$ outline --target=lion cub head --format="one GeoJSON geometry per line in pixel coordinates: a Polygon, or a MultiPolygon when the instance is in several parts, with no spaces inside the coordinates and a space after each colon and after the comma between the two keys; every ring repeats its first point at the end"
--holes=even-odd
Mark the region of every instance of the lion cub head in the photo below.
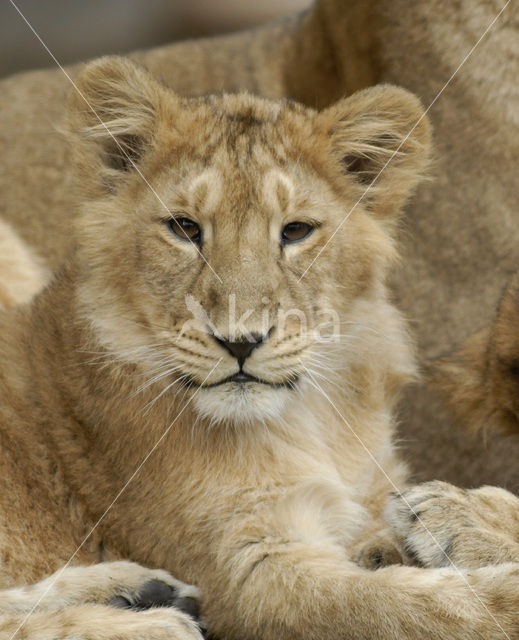
{"type": "Polygon", "coordinates": [[[320,344],[340,342],[360,303],[367,314],[384,296],[383,273],[394,254],[392,232],[398,212],[427,163],[430,130],[418,99],[401,89],[385,85],[362,91],[319,113],[287,100],[268,100],[244,94],[181,98],[154,80],[147,72],[124,59],[106,58],[90,64],[79,77],[69,105],[69,122],[81,199],[78,258],[80,265],[79,302],[100,343],[118,358],[136,364],[164,394],[180,389],[196,395],[194,403],[199,413],[215,421],[245,422],[276,417],[293,398],[310,363],[323,367],[320,344]]]}

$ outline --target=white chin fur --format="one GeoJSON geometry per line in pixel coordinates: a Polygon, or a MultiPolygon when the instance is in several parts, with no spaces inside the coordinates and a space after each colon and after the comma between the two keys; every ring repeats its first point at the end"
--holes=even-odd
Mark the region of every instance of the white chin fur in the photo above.
{"type": "Polygon", "coordinates": [[[258,421],[262,422],[274,419],[279,417],[292,392],[289,388],[274,388],[258,383],[245,383],[244,385],[236,383],[227,383],[216,387],[198,390],[194,399],[194,405],[197,412],[207,419],[214,423],[251,424],[258,421]]]}

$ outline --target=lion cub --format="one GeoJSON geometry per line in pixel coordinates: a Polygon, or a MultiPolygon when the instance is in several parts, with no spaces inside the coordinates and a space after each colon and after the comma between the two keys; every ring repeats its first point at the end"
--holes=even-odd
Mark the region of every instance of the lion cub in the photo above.
{"type": "Polygon", "coordinates": [[[197,626],[184,612],[169,608],[135,611],[106,607],[113,599],[141,607],[150,582],[170,595],[150,602],[178,602],[199,592],[166,574],[198,585],[204,594],[202,613],[214,635],[239,640],[414,639],[429,637],[453,639],[518,637],[519,565],[434,570],[396,564],[372,572],[368,567],[400,559],[399,548],[409,548],[429,566],[444,565],[429,553],[431,540],[415,536],[416,519],[407,502],[397,495],[384,518],[388,491],[405,487],[406,470],[393,448],[394,410],[401,386],[414,376],[414,361],[404,321],[389,299],[384,277],[396,254],[394,237],[400,209],[428,163],[430,130],[419,101],[405,90],[383,85],[358,93],[319,113],[289,101],[272,101],[243,94],[180,99],[127,60],[107,58],[89,65],[79,77],[70,101],[68,122],[77,178],[79,209],[76,250],[33,304],[5,313],[0,319],[0,460],[3,486],[0,492],[1,637],[119,639],[199,638],[197,626]],[[146,569],[125,559],[162,569],[146,569]],[[55,570],[56,575],[27,587],[55,570]]]}

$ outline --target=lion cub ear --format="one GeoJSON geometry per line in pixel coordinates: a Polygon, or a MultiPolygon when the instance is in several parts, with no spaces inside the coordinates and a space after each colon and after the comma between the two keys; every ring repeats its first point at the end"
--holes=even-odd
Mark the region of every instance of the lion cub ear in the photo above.
{"type": "Polygon", "coordinates": [[[351,97],[342,100],[323,111],[318,116],[325,130],[329,144],[328,150],[342,174],[350,175],[358,186],[358,197],[362,197],[362,203],[375,213],[382,215],[397,213],[426,169],[429,160],[431,144],[430,124],[419,99],[409,91],[390,85],[380,85],[354,93],[351,97]]]}
{"type": "Polygon", "coordinates": [[[98,186],[111,191],[123,175],[136,170],[139,163],[154,140],[161,106],[165,100],[166,91],[149,73],[127,59],[109,56],[101,58],[87,65],[75,81],[75,87],[70,96],[68,107],[67,129],[72,141],[75,162],[81,178],[80,186],[84,186],[94,179],[98,186]]]}

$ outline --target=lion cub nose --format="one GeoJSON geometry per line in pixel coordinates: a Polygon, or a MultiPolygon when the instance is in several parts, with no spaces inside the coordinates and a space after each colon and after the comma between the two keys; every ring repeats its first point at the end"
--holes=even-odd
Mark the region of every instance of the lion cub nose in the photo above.
{"type": "Polygon", "coordinates": [[[237,358],[240,368],[242,367],[247,357],[249,357],[253,350],[262,344],[266,340],[268,336],[254,334],[250,336],[252,340],[244,339],[235,342],[215,337],[216,340],[232,355],[237,358]]]}

